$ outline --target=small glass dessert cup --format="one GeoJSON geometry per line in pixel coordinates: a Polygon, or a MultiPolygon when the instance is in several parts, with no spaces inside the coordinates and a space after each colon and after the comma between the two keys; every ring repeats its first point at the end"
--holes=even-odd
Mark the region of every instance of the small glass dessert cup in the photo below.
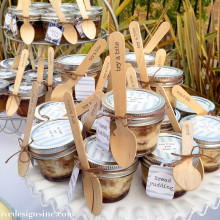
{"type": "MultiPolygon", "coordinates": [[[[140,159],[141,164],[142,176],[142,181],[145,188],[146,188],[146,186],[148,175],[149,169],[151,165],[159,165],[163,164],[165,167],[169,165],[166,164],[170,164],[181,159],[182,158],[172,155],[171,153],[181,154],[182,149],[181,138],[180,134],[174,133],[161,133],[159,137],[159,138],[156,150],[155,150],[150,154],[145,156],[140,159]]],[[[176,184],[174,195],[174,198],[178,198],[186,193],[181,187],[176,184]]],[[[193,158],[193,166],[197,167],[197,166],[199,162],[199,158],[193,158]]],[[[199,152],[199,148],[197,147],[198,148],[194,148],[193,153],[194,154],[198,154],[199,152]]],[[[194,140],[193,146],[197,146],[196,142],[194,140]]]]}
{"type": "MultiPolygon", "coordinates": [[[[127,116],[132,118],[128,121],[128,125],[129,129],[133,132],[136,138],[137,142],[137,156],[139,157],[143,155],[147,154],[153,151],[156,147],[160,130],[161,124],[163,120],[165,112],[164,108],[165,104],[164,98],[160,95],[152,91],[145,90],[139,89],[127,89],[127,116]]],[[[114,106],[113,91],[106,93],[103,97],[102,102],[103,110],[109,113],[114,114],[114,106]]],[[[112,120],[110,125],[111,135],[113,135],[113,131],[117,128],[114,120],[112,120]]]]}
{"type": "MultiPolygon", "coordinates": [[[[215,104],[209,100],[202,97],[196,96],[191,96],[209,113],[209,114],[213,114],[215,110],[215,104]]],[[[177,100],[176,108],[180,113],[182,118],[183,117],[188,116],[188,115],[197,114],[194,111],[189,108],[179,100],[177,100]]]]}
{"type": "MultiPolygon", "coordinates": [[[[33,128],[31,133],[30,140],[29,150],[31,153],[33,159],[35,159],[39,166],[42,174],[47,180],[54,181],[65,181],[70,179],[74,165],[74,159],[76,154],[76,150],[72,133],[68,118],[61,118],[53,120],[43,122],[37,125],[33,128]]],[[[82,124],[80,121],[80,128],[82,132],[82,124]]]]}
{"type": "MultiPolygon", "coordinates": [[[[31,91],[32,89],[32,83],[30,82],[22,82],[20,85],[18,94],[20,97],[20,103],[19,107],[17,111],[17,114],[21,116],[27,116],[29,104],[31,91]]],[[[39,88],[39,92],[37,104],[38,105],[44,102],[45,100],[45,96],[46,90],[44,85],[38,83],[39,88]]],[[[14,86],[15,85],[11,85],[9,88],[9,91],[12,92],[13,92],[14,86]]]]}
{"type": "Polygon", "coordinates": [[[89,137],[84,140],[85,147],[89,163],[90,163],[90,167],[98,168],[102,168],[101,175],[97,174],[98,178],[99,178],[102,189],[103,201],[105,203],[109,203],[118,201],[126,197],[129,192],[134,173],[138,166],[138,159],[136,158],[130,167],[122,168],[118,166],[113,157],[110,151],[105,151],[98,147],[96,140],[96,136],[94,135],[89,137]]]}
{"type": "Polygon", "coordinates": [[[201,157],[203,164],[205,172],[212,172],[218,170],[220,166],[220,118],[214,116],[206,115],[190,115],[185,117],[179,122],[181,126],[183,121],[189,121],[193,123],[194,129],[194,139],[197,143],[201,150],[201,152],[204,156],[201,157]]]}
{"type": "Polygon", "coordinates": [[[8,92],[9,82],[5,80],[0,80],[0,112],[4,112],[6,109],[6,105],[8,97],[8,95],[4,94],[8,92]]]}

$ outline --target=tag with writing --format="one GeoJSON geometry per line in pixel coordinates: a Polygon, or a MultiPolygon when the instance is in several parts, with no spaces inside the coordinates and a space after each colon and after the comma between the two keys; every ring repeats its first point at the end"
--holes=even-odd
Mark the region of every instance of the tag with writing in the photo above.
{"type": "Polygon", "coordinates": [[[45,41],[47,41],[57,45],[59,45],[63,34],[64,29],[63,26],[59,26],[57,25],[57,21],[54,21],[54,20],[50,22],[46,33],[45,41]]]}
{"type": "Polygon", "coordinates": [[[79,168],[76,166],[74,166],[72,174],[70,180],[68,187],[68,201],[69,203],[72,199],[74,191],[78,177],[79,173],[79,168]]]}
{"type": "Polygon", "coordinates": [[[8,11],[5,16],[4,27],[5,29],[10,30],[10,26],[12,17],[10,13],[9,15],[8,11]]]}
{"type": "Polygon", "coordinates": [[[173,176],[173,168],[168,167],[164,167],[155,165],[151,165],[153,166],[150,166],[147,180],[146,189],[146,193],[149,197],[166,200],[172,200],[174,196],[175,188],[176,183],[175,182],[173,176]]]}
{"type": "Polygon", "coordinates": [[[75,96],[77,100],[82,101],[91,95],[95,92],[95,79],[92,77],[82,77],[75,86],[75,96]]]}
{"type": "Polygon", "coordinates": [[[14,36],[18,35],[18,31],[17,22],[17,17],[14,15],[13,14],[12,21],[12,26],[13,36],[14,36]]]}
{"type": "MultiPolygon", "coordinates": [[[[109,151],[110,137],[110,117],[104,116],[97,119],[96,137],[97,146],[101,148],[103,150],[107,152],[109,151]]],[[[101,111],[99,111],[98,114],[102,113],[103,114],[105,113],[101,111]]]]}
{"type": "Polygon", "coordinates": [[[74,20],[74,21],[76,25],[75,26],[75,27],[81,38],[84,38],[85,36],[85,35],[82,28],[82,24],[83,18],[81,17],[79,17],[74,20]]]}

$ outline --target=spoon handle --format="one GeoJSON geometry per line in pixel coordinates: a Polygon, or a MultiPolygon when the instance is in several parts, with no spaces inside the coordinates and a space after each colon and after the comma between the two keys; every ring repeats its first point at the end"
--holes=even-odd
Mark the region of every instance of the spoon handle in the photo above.
{"type": "Polygon", "coordinates": [[[21,53],[24,48],[24,44],[23,43],[19,43],[17,50],[16,55],[13,62],[12,67],[12,69],[17,69],[19,64],[20,58],[21,53]]]}
{"type": "Polygon", "coordinates": [[[192,122],[184,121],[182,124],[182,154],[185,155],[190,155],[193,148],[193,126],[192,122]]]}
{"type": "Polygon", "coordinates": [[[31,67],[32,65],[32,70],[36,70],[34,57],[33,54],[32,46],[30,45],[28,45],[28,49],[30,57],[31,67]]]}
{"type": "Polygon", "coordinates": [[[43,45],[39,45],[38,50],[38,61],[37,76],[37,81],[38,83],[42,83],[43,81],[44,68],[45,54],[45,46],[43,45]]]}
{"type": "Polygon", "coordinates": [[[27,22],[28,21],[29,13],[29,7],[26,1],[24,0],[22,0],[22,6],[24,21],[27,22]]]}
{"type": "Polygon", "coordinates": [[[159,49],[156,54],[155,63],[156,66],[164,66],[164,65],[166,58],[166,51],[163,49],[159,49]]]}
{"type": "Polygon", "coordinates": [[[81,14],[84,20],[85,18],[85,20],[88,19],[88,17],[85,7],[83,0],[76,0],[78,6],[81,14]]]}
{"type": "Polygon", "coordinates": [[[52,86],[53,82],[53,76],[54,60],[54,49],[51,47],[49,47],[48,50],[48,85],[51,86],[52,86]]]}
{"type": "Polygon", "coordinates": [[[87,10],[91,10],[91,7],[90,0],[84,0],[85,5],[86,9],[87,10]]]}
{"type": "Polygon", "coordinates": [[[57,0],[50,0],[50,2],[56,13],[61,22],[67,22],[67,21],[61,9],[61,5],[59,4],[57,0]]]}
{"type": "Polygon", "coordinates": [[[128,68],[127,67],[126,74],[128,85],[129,88],[138,88],[138,83],[136,73],[133,67],[132,66],[128,68]]]}

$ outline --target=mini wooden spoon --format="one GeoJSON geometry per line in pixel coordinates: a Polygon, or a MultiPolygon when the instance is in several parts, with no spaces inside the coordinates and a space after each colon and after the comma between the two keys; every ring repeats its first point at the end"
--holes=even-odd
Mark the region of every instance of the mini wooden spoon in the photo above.
{"type": "MultiPolygon", "coordinates": [[[[29,143],[29,139],[33,122],[38,98],[39,89],[38,84],[37,82],[33,82],[29,105],[26,123],[23,141],[22,140],[21,148],[26,148],[29,143]]],[[[23,151],[19,154],[18,165],[18,172],[20,177],[24,177],[29,167],[30,159],[30,157],[27,151],[23,151]]]]}
{"type": "Polygon", "coordinates": [[[87,38],[88,37],[90,39],[94,39],[96,35],[96,27],[93,21],[88,19],[88,16],[86,12],[85,6],[82,0],[76,0],[77,3],[83,19],[82,26],[83,31],[87,38]]]}
{"type": "MultiPolygon", "coordinates": [[[[113,88],[114,99],[115,115],[124,117],[127,112],[126,84],[125,61],[125,42],[123,34],[119,32],[115,32],[110,35],[109,40],[109,45],[110,59],[111,69],[113,88]]],[[[119,166],[125,168],[131,165],[136,155],[137,148],[137,144],[135,136],[132,131],[128,128],[127,123],[127,119],[116,119],[116,128],[110,138],[110,144],[112,153],[115,159],[119,166]]]]}
{"type": "Polygon", "coordinates": [[[72,87],[76,84],[85,73],[87,70],[94,62],[106,48],[107,44],[106,40],[102,39],[99,39],[94,45],[89,52],[83,61],[76,70],[75,73],[77,76],[75,80],[71,79],[71,78],[68,80],[63,84],[58,85],[53,91],[51,96],[51,100],[54,101],[62,101],[63,99],[64,93],[67,91],[72,91],[72,87]]]}
{"type": "Polygon", "coordinates": [[[51,47],[49,47],[48,50],[48,91],[46,93],[45,97],[45,101],[47,102],[51,100],[51,96],[53,89],[53,76],[54,60],[54,49],[51,47]]]}
{"type": "Polygon", "coordinates": [[[12,116],[17,110],[19,106],[20,102],[20,99],[16,96],[12,96],[14,95],[18,95],[20,84],[22,80],[24,71],[26,66],[27,61],[29,54],[28,50],[26,49],[24,49],[21,54],[21,58],[19,64],[19,66],[16,77],[13,91],[13,95],[8,98],[6,105],[6,111],[8,116],[12,116]]]}
{"type": "Polygon", "coordinates": [[[29,7],[26,1],[24,0],[22,0],[22,5],[23,15],[24,19],[23,17],[24,23],[22,25],[20,29],[20,34],[22,39],[25,43],[25,44],[29,45],[33,42],[35,35],[35,31],[32,25],[30,24],[28,18],[29,20],[29,7]]]}
{"type": "Polygon", "coordinates": [[[189,108],[195,112],[196,114],[201,115],[207,115],[208,113],[197,101],[184,90],[181,86],[177,85],[175,86],[174,86],[172,90],[172,94],[183,103],[189,108]]]}
{"type": "MultiPolygon", "coordinates": [[[[63,34],[65,38],[68,42],[72,44],[76,44],[78,39],[78,37],[77,33],[75,29],[72,25],[68,24],[64,24],[63,27],[64,27],[64,31],[63,34]]],[[[67,22],[67,21],[61,9],[61,5],[59,4],[57,0],[50,0],[50,2],[52,5],[55,11],[61,22],[67,22]]]]}
{"type": "Polygon", "coordinates": [[[180,133],[181,133],[181,129],[177,120],[174,112],[169,100],[163,87],[159,85],[156,88],[156,92],[160,94],[164,97],[166,103],[165,106],[165,110],[168,117],[170,121],[175,132],[180,133]]]}
{"type": "Polygon", "coordinates": [[[164,65],[166,58],[166,51],[163,49],[159,49],[156,54],[155,63],[156,66],[164,66],[164,65]]]}
{"type": "MultiPolygon", "coordinates": [[[[180,164],[174,167],[173,172],[173,176],[175,181],[183,190],[188,191],[192,191],[198,188],[200,185],[202,181],[201,175],[199,171],[193,166],[193,158],[189,158],[187,159],[186,159],[180,164]]],[[[190,122],[185,121],[182,125],[182,154],[185,155],[190,155],[193,148],[193,124],[190,122]]]]}
{"type": "Polygon", "coordinates": [[[170,24],[167,22],[163,22],[157,30],[147,45],[144,49],[144,53],[149,54],[153,51],[153,50],[158,44],[161,40],[166,34],[169,30],[170,28],[170,24]]]}
{"type": "MultiPolygon", "coordinates": [[[[146,63],[144,54],[143,47],[142,39],[140,29],[138,22],[134,21],[132,21],[129,26],[129,28],[131,36],[134,49],[137,63],[138,68],[140,75],[141,81],[148,83],[149,81],[149,79],[147,71],[146,63]]],[[[145,86],[147,85],[142,84],[142,87],[145,89],[151,90],[150,85],[145,86]]]]}
{"type": "MultiPolygon", "coordinates": [[[[66,92],[64,96],[64,100],[68,115],[73,135],[75,144],[80,162],[83,169],[88,170],[90,169],[90,167],[85,150],[85,148],[82,137],[78,120],[78,115],[77,115],[75,106],[74,101],[70,92],[66,92]]],[[[102,191],[101,187],[100,182],[97,176],[90,172],[84,172],[83,179],[83,187],[85,199],[90,210],[94,215],[99,215],[101,211],[102,207],[102,191]]]]}

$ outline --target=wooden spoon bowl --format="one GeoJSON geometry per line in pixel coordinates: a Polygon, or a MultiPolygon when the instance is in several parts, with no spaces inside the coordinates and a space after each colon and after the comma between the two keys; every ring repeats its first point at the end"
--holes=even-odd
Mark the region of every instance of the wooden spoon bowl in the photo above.
{"type": "Polygon", "coordinates": [[[83,20],[82,24],[82,28],[85,35],[90,39],[94,39],[96,35],[96,27],[93,21],[89,20],[83,20]]]}
{"type": "Polygon", "coordinates": [[[72,44],[76,44],[78,40],[78,38],[77,33],[75,29],[72,25],[68,24],[64,24],[64,30],[63,34],[65,38],[68,42],[72,44]]]}
{"type": "Polygon", "coordinates": [[[13,95],[9,97],[6,104],[6,111],[8,116],[10,116],[14,115],[16,111],[17,111],[20,104],[20,98],[17,96],[13,96],[13,95]]]}
{"type": "Polygon", "coordinates": [[[25,44],[29,45],[33,42],[35,35],[35,31],[32,25],[28,22],[27,22],[23,24],[20,29],[20,34],[22,39],[25,43],[25,44]]]}

